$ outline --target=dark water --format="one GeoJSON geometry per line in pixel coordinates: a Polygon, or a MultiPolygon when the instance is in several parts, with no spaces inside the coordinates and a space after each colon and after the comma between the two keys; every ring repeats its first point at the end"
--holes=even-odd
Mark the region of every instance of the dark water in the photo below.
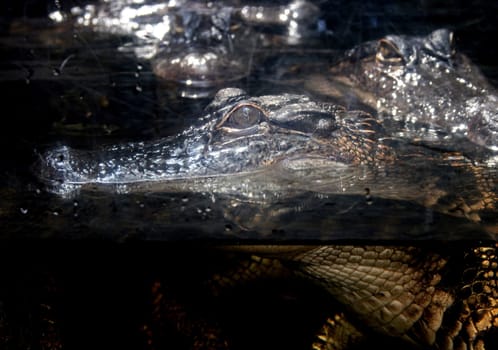
{"type": "MultiPolygon", "coordinates": [[[[55,145],[89,149],[111,143],[153,139],[175,134],[192,124],[202,113],[211,98],[183,99],[178,85],[161,81],[153,74],[150,62],[117,50],[128,38],[50,22],[46,15],[60,7],[66,11],[83,1],[6,1],[0,7],[0,89],[4,109],[0,131],[0,261],[2,277],[0,284],[0,348],[12,349],[23,348],[56,349],[60,338],[68,349],[111,348],[144,349],[151,337],[143,327],[154,323],[153,285],[160,281],[167,291],[187,301],[188,307],[215,318],[231,336],[236,349],[307,348],[325,316],[337,306],[324,291],[309,283],[288,279],[243,289],[216,305],[199,290],[212,273],[228,262],[208,248],[217,243],[343,243],[369,244],[373,242],[430,245],[431,240],[450,241],[449,247],[494,240],[497,233],[496,211],[483,212],[479,222],[434,212],[408,201],[375,200],[373,207],[364,196],[321,196],[314,193],[304,193],[288,202],[279,202],[271,208],[274,214],[256,202],[234,207],[234,198],[214,195],[210,192],[124,195],[93,193],[64,200],[46,191],[33,174],[32,165],[43,151],[55,145]],[[47,334],[55,339],[52,343],[39,334],[47,334]],[[254,221],[255,216],[269,219],[254,221]]],[[[301,85],[286,83],[296,66],[331,63],[342,51],[359,43],[389,34],[424,35],[437,28],[445,27],[454,30],[458,49],[470,57],[494,86],[498,87],[496,3],[492,1],[417,1],[394,3],[383,1],[324,1],[319,3],[322,13],[320,19],[327,29],[311,40],[296,46],[255,47],[253,64],[245,78],[229,83],[254,95],[285,92],[308,93],[301,85]]],[[[153,336],[159,344],[173,344],[172,348],[188,348],[188,342],[168,325],[164,334],[153,336]]],[[[394,339],[391,348],[400,346],[394,339]]]]}

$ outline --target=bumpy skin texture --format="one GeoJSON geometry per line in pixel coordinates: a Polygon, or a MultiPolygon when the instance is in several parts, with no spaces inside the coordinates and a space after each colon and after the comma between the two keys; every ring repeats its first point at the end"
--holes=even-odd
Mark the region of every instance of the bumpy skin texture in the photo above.
{"type": "MultiPolygon", "coordinates": [[[[0,307],[0,343],[6,350],[32,346],[44,349],[60,349],[79,341],[79,335],[95,341],[99,335],[99,326],[110,327],[107,321],[110,313],[119,318],[139,309],[138,315],[145,317],[145,324],[133,318],[133,329],[142,334],[145,347],[149,349],[169,348],[171,331],[179,333],[188,349],[237,349],[230,329],[225,329],[227,317],[217,319],[227,308],[218,309],[232,289],[250,287],[249,284],[259,281],[266,287],[269,279],[281,278],[285,281],[298,277],[315,283],[328,292],[327,297],[319,300],[333,305],[337,312],[328,318],[313,345],[313,349],[369,349],[372,339],[384,339],[388,345],[393,337],[398,339],[398,347],[386,347],[392,349],[411,344],[413,349],[495,349],[498,341],[497,243],[483,242],[473,246],[467,242],[431,242],[430,244],[408,245],[371,244],[304,246],[224,246],[200,255],[216,259],[228,254],[207,268],[212,261],[199,260],[197,256],[189,256],[196,247],[186,246],[178,251],[156,249],[167,256],[155,257],[139,264],[126,253],[108,267],[100,265],[108,258],[108,250],[103,250],[93,263],[86,262],[75,268],[61,266],[58,254],[41,272],[34,268],[25,272],[18,286],[9,290],[20,294],[2,292],[0,307]],[[191,265],[185,270],[176,271],[176,266],[150,265],[150,261],[191,265]],[[147,295],[138,292],[127,293],[123,288],[134,284],[148,290],[147,295]],[[89,310],[81,310],[81,304],[91,306],[89,310]],[[103,315],[105,322],[95,320],[103,315]],[[146,268],[137,274],[136,268],[146,268]],[[191,274],[179,276],[187,270],[191,274]],[[147,288],[143,281],[151,281],[147,288]],[[226,261],[237,262],[227,266],[226,261]],[[17,324],[25,327],[18,331],[17,324]],[[151,298],[144,301],[137,298],[151,298]],[[76,322],[82,317],[84,322],[76,322]]],[[[228,303],[237,312],[252,298],[251,289],[242,298],[228,303]]],[[[123,336],[123,329],[115,330],[105,340],[115,344],[114,336],[123,336]]],[[[267,310],[261,309],[256,318],[265,318],[267,310]]],[[[315,313],[329,306],[317,303],[315,313]]],[[[283,298],[293,297],[284,288],[283,298]]],[[[243,328],[244,337],[254,336],[243,328]]],[[[75,261],[88,256],[76,254],[75,261]]],[[[314,299],[315,294],[301,294],[314,299]]],[[[20,278],[13,274],[6,279],[20,278]]],[[[248,317],[242,312],[239,319],[248,317]]]]}
{"type": "Polygon", "coordinates": [[[422,37],[418,37],[390,35],[377,41],[367,42],[351,50],[336,64],[331,67],[328,76],[313,76],[308,83],[308,87],[317,92],[327,95],[334,95],[346,104],[355,100],[370,107],[376,111],[380,120],[392,128],[393,134],[411,139],[420,139],[427,142],[439,142],[448,136],[465,139],[494,152],[498,151],[498,95],[495,88],[490,85],[473,63],[466,56],[454,50],[453,35],[449,30],[441,29],[422,37]]]}
{"type": "MultiPolygon", "coordinates": [[[[429,245],[410,246],[381,244],[363,245],[281,246],[247,246],[225,247],[221,249],[237,251],[241,260],[222,274],[216,274],[209,280],[210,288],[219,299],[233,287],[240,287],[261,279],[288,278],[294,274],[306,280],[310,280],[326,290],[343,308],[336,306],[338,311],[327,319],[312,346],[316,350],[364,349],[369,347],[370,339],[383,339],[396,346],[408,346],[414,349],[494,349],[498,340],[498,299],[497,282],[498,260],[496,243],[470,246],[466,243],[450,244],[440,242],[429,245]],[[262,257],[255,255],[259,251],[262,257]]],[[[164,292],[157,292],[153,298],[161,303],[155,310],[155,314],[178,327],[179,332],[192,336],[191,329],[204,327],[205,321],[185,322],[188,318],[174,299],[167,299],[164,292]],[[177,313],[171,310],[182,310],[177,313]]],[[[208,327],[208,334],[219,334],[220,349],[230,344],[230,339],[208,327]]],[[[208,348],[215,342],[213,337],[205,347],[199,342],[193,346],[197,349],[208,348]]]]}
{"type": "Polygon", "coordinates": [[[496,286],[497,282],[495,274],[498,267],[497,251],[495,245],[464,249],[451,255],[443,250],[404,246],[346,246],[321,246],[295,256],[290,260],[298,262],[298,271],[323,286],[353,314],[369,327],[386,335],[403,338],[424,348],[451,349],[484,349],[488,335],[496,337],[498,324],[498,292],[496,286]]]}
{"type": "Polygon", "coordinates": [[[382,128],[367,112],[347,112],[338,105],[313,102],[305,96],[285,94],[276,96],[249,97],[244,91],[237,89],[223,89],[217,95],[197,124],[174,136],[150,142],[119,144],[92,151],[77,150],[64,146],[50,150],[43,155],[38,168],[38,176],[50,185],[49,190],[63,195],[85,186],[100,185],[119,192],[119,184],[123,186],[151,182],[165,182],[177,179],[189,179],[210,176],[230,175],[258,171],[279,163],[285,168],[292,159],[308,159],[312,162],[328,161],[346,165],[373,164],[393,159],[390,149],[381,142],[382,128]]]}

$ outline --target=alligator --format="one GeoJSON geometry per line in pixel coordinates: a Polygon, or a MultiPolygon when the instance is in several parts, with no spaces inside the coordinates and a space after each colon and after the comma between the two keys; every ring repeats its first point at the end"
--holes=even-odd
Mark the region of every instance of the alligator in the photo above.
{"type": "Polygon", "coordinates": [[[149,61],[153,72],[161,81],[173,82],[181,86],[182,97],[198,98],[211,97],[221,85],[233,84],[250,73],[255,49],[259,46],[291,45],[298,44],[316,34],[316,25],[320,11],[318,7],[307,1],[299,0],[279,5],[259,5],[242,4],[238,1],[209,2],[205,4],[201,2],[188,0],[171,2],[150,0],[146,1],[127,1],[113,2],[103,1],[83,6],[75,6],[66,12],[59,8],[48,15],[54,23],[72,23],[77,30],[88,29],[93,32],[128,37],[127,43],[116,49],[122,52],[132,52],[138,59],[149,61]]]}
{"type": "Polygon", "coordinates": [[[146,191],[150,192],[207,191],[215,193],[250,194],[251,198],[283,198],[299,192],[310,191],[324,193],[362,195],[367,187],[378,198],[411,201],[440,212],[460,214],[470,217],[478,210],[494,208],[495,186],[491,172],[456,153],[443,153],[405,143],[387,134],[380,123],[369,114],[361,111],[348,111],[336,104],[314,102],[305,96],[288,94],[250,97],[242,89],[228,88],[219,91],[198,122],[177,135],[147,142],[136,142],[113,145],[94,150],[80,150],[62,146],[47,151],[41,158],[37,168],[38,176],[47,184],[50,191],[69,197],[83,189],[96,189],[120,193],[146,191]],[[478,180],[474,187],[458,182],[462,171],[468,171],[478,180]],[[455,192],[461,195],[459,208],[449,204],[455,192]]]}
{"type": "Polygon", "coordinates": [[[307,82],[307,88],[323,95],[333,96],[345,105],[363,105],[376,112],[378,119],[395,134],[413,141],[431,143],[436,146],[453,141],[451,147],[458,148],[466,140],[493,153],[498,150],[498,95],[495,88],[487,81],[477,66],[472,63],[469,58],[455,49],[453,33],[447,29],[439,29],[425,36],[389,35],[380,39],[364,43],[348,51],[331,66],[327,74],[314,74],[307,82]]]}
{"type": "Polygon", "coordinates": [[[234,82],[246,76],[249,71],[248,62],[250,57],[243,50],[239,42],[250,43],[251,37],[246,28],[237,24],[233,17],[233,9],[220,3],[208,5],[197,2],[188,2],[184,1],[167,3],[162,1],[150,1],[138,3],[134,1],[112,2],[103,1],[81,7],[75,6],[67,13],[59,9],[48,15],[56,23],[65,24],[69,23],[79,31],[89,30],[100,34],[126,38],[124,43],[115,49],[125,54],[130,53],[142,62],[149,63],[152,71],[160,81],[177,84],[183,97],[202,98],[212,94],[213,87],[223,83],[234,82]]]}
{"type": "MultiPolygon", "coordinates": [[[[252,97],[240,89],[229,88],[219,91],[198,122],[177,135],[153,141],[104,146],[96,151],[59,146],[44,153],[35,169],[49,191],[66,198],[73,198],[80,193],[95,192],[118,194],[172,192],[205,192],[231,195],[263,207],[284,201],[303,191],[343,194],[365,194],[365,187],[376,197],[415,202],[429,209],[475,221],[479,221],[479,211],[493,210],[496,202],[496,174],[486,166],[481,168],[457,152],[448,152],[412,144],[387,133],[382,124],[366,112],[347,110],[333,103],[316,102],[305,96],[288,94],[252,97]],[[454,199],[460,204],[449,205],[454,199]]],[[[452,245],[441,242],[430,245],[386,242],[350,242],[346,244],[313,245],[225,246],[219,249],[240,255],[240,262],[231,270],[209,278],[213,294],[223,294],[228,285],[248,283],[257,278],[296,274],[323,287],[344,309],[327,320],[313,346],[317,349],[344,349],[362,343],[362,339],[371,332],[401,339],[420,348],[451,349],[490,349],[496,342],[498,316],[496,283],[497,247],[492,237],[478,242],[452,245]]],[[[176,289],[163,280],[154,287],[154,320],[169,320],[178,331],[194,338],[194,348],[226,348],[229,342],[218,336],[218,330],[201,319],[191,318],[180,302],[169,296],[169,289],[176,289]]],[[[155,324],[153,320],[144,326],[153,343],[155,324]]]]}
{"type": "Polygon", "coordinates": [[[185,180],[211,177],[210,181],[215,182],[217,177],[226,177],[255,172],[259,170],[280,167],[288,170],[306,167],[307,161],[323,166],[329,165],[340,170],[347,164],[366,165],[389,161],[393,156],[389,147],[383,144],[380,125],[369,114],[360,112],[348,112],[339,106],[314,102],[305,96],[291,95],[249,97],[242,89],[228,88],[219,91],[198,122],[177,135],[149,142],[137,142],[114,145],[91,151],[78,150],[63,146],[50,150],[41,157],[39,175],[45,182],[52,183],[51,190],[61,194],[93,185],[120,191],[137,191],[140,187],[175,183],[175,179],[185,180]],[[358,152],[358,145],[370,152],[358,152]]]}

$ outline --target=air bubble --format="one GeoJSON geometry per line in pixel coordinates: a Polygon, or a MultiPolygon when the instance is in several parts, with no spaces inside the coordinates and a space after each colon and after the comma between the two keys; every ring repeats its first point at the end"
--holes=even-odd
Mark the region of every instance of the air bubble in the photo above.
{"type": "Polygon", "coordinates": [[[28,213],[28,209],[26,208],[21,207],[20,210],[21,213],[25,215],[26,214],[28,213]]]}
{"type": "Polygon", "coordinates": [[[34,72],[31,68],[27,68],[26,70],[26,74],[25,81],[27,85],[30,84],[31,80],[31,79],[33,76],[34,72]]]}
{"type": "Polygon", "coordinates": [[[79,206],[79,202],[76,200],[74,200],[73,203],[73,217],[75,218],[79,217],[79,212],[78,214],[79,206]]]}
{"type": "Polygon", "coordinates": [[[370,190],[369,188],[365,188],[365,200],[368,205],[370,205],[374,202],[373,201],[370,190]]]}

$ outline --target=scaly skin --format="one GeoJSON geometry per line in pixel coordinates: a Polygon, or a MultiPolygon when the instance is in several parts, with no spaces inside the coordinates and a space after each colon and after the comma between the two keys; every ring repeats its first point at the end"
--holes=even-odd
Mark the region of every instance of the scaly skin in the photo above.
{"type": "Polygon", "coordinates": [[[440,29],[423,37],[390,35],[377,41],[367,42],[347,52],[344,57],[331,67],[328,74],[313,75],[307,80],[306,87],[320,94],[334,97],[341,103],[346,105],[350,103],[366,105],[376,111],[379,118],[392,134],[415,141],[439,144],[447,142],[448,135],[454,139],[450,147],[458,150],[463,140],[469,140],[474,144],[494,152],[498,151],[498,94],[474,64],[464,55],[454,50],[453,33],[445,29],[440,29]]]}
{"type": "MultiPolygon", "coordinates": [[[[250,287],[259,282],[264,288],[272,280],[309,282],[326,291],[315,308],[333,310],[322,328],[316,327],[317,338],[313,344],[313,349],[334,349],[365,348],[372,337],[393,343],[395,338],[417,349],[494,349],[498,341],[497,244],[492,242],[444,242],[438,241],[404,245],[397,243],[366,243],[295,246],[290,245],[198,247],[187,245],[182,248],[154,250],[164,255],[136,261],[128,254],[108,256],[109,248],[92,257],[93,262],[83,260],[88,254],[54,254],[52,263],[34,272],[29,270],[37,260],[27,263],[25,275],[10,272],[9,283],[1,289],[0,340],[7,350],[35,346],[46,349],[60,349],[84,336],[90,344],[105,327],[116,329],[99,318],[113,320],[109,313],[115,313],[115,318],[134,315],[133,310],[138,308],[145,317],[143,324],[135,318],[119,325],[134,324],[132,331],[143,334],[145,345],[152,349],[163,348],[169,344],[173,335],[178,333],[187,347],[195,349],[237,349],[230,333],[217,318],[227,312],[227,306],[217,309],[228,296],[230,309],[241,307],[253,298],[250,287]],[[144,294],[122,290],[138,283],[138,289],[148,289],[144,294]],[[249,289],[242,298],[233,299],[232,290],[249,289]],[[108,267],[101,264],[110,258],[116,259],[108,267]],[[63,267],[59,261],[67,261],[69,266],[63,267]],[[174,264],[183,266],[178,272],[174,264]],[[148,288],[143,281],[151,281],[148,288]],[[108,273],[118,273],[119,278],[108,273]],[[147,317],[147,306],[151,307],[147,317]]],[[[300,295],[315,299],[315,293],[300,295]]],[[[253,337],[242,329],[243,337],[253,337]]],[[[289,289],[284,289],[283,296],[289,295],[289,289]]],[[[137,335],[127,334],[131,339],[137,335]]],[[[264,313],[257,317],[265,318],[264,313]]]]}
{"type": "MultiPolygon", "coordinates": [[[[320,350],[368,348],[369,339],[373,336],[399,339],[415,349],[492,349],[498,342],[498,297],[496,273],[498,269],[497,244],[493,243],[473,247],[465,243],[450,245],[442,242],[430,245],[406,246],[382,244],[378,245],[268,246],[224,246],[219,249],[242,255],[240,262],[223,273],[214,275],[207,283],[217,298],[222,298],[233,288],[248,285],[262,279],[289,278],[293,274],[313,282],[327,291],[335,301],[339,302],[343,307],[325,321],[313,345],[313,349],[320,350]]],[[[185,322],[184,307],[156,292],[154,297],[162,303],[155,310],[155,315],[161,315],[177,326],[177,331],[192,336],[191,329],[202,328],[205,321],[185,322]],[[183,311],[175,314],[172,309],[183,311]]],[[[196,335],[196,339],[216,333],[220,335],[220,350],[231,344],[227,334],[221,337],[221,330],[196,335]]],[[[206,345],[214,343],[214,337],[207,343],[196,343],[195,349],[217,348],[206,345]]]]}
{"type": "Polygon", "coordinates": [[[323,286],[356,317],[369,327],[386,335],[402,338],[423,348],[452,349],[485,349],[488,334],[496,336],[498,324],[498,294],[495,274],[498,268],[496,244],[487,246],[465,249],[450,256],[447,252],[416,247],[376,246],[322,246],[296,256],[291,259],[298,262],[300,272],[323,286]],[[451,271],[456,265],[460,271],[451,271]],[[451,280],[451,274],[455,280],[451,280]]]}

